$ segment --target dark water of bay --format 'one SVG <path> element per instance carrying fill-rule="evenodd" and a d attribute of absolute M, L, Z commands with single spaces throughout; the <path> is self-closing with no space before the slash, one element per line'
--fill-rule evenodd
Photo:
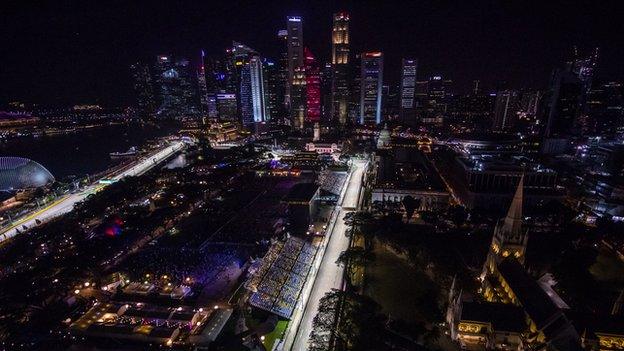
<path fill-rule="evenodd" d="M 93 174 L 104 170 L 117 162 L 109 157 L 110 152 L 122 152 L 127 150 L 132 146 L 142 146 L 149 140 L 159 137 L 169 135 L 175 132 L 175 127 L 161 127 L 132 123 L 125 125 L 114 125 L 77 133 L 65 135 L 20 138 L 0 143 L 0 156 L 17 156 L 31 159 L 41 164 L 49 170 L 59 181 L 69 176 L 78 175 Z"/>

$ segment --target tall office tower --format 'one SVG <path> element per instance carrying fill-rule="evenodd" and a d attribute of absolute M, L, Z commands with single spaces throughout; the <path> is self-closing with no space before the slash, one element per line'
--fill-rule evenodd
<path fill-rule="evenodd" d="M 288 48 L 288 32 L 286 29 L 278 30 L 278 39 L 282 44 L 283 49 L 280 54 L 279 61 L 279 76 L 281 81 L 282 87 L 281 99 L 282 107 L 278 122 L 280 124 L 288 124 L 288 108 L 289 100 L 287 99 L 289 80 L 289 71 Z"/>
<path fill-rule="evenodd" d="M 402 123 L 413 126 L 416 124 L 415 97 L 417 66 L 417 59 L 402 59 L 402 67 L 400 107 L 400 119 Z"/>
<path fill-rule="evenodd" d="M 586 57 L 580 57 L 577 49 L 575 46 L 574 51 L 573 58 L 566 63 L 567 69 L 576 75 L 581 82 L 584 89 L 584 93 L 588 93 L 591 88 L 591 84 L 593 79 L 593 75 L 596 67 L 599 56 L 599 48 L 595 48 L 591 55 Z"/>
<path fill-rule="evenodd" d="M 240 94 L 239 98 L 241 111 L 241 122 L 244 127 L 251 129 L 255 123 L 262 122 L 267 122 L 270 118 L 270 113 L 267 104 L 267 82 L 264 76 L 262 59 L 256 54 L 250 54 L 249 59 L 243 62 L 240 77 Z"/>
<path fill-rule="evenodd" d="M 526 91 L 522 93 L 520 98 L 519 105 L 521 111 L 525 116 L 533 118 L 537 115 L 538 110 L 540 102 L 542 95 L 543 95 L 541 91 L 535 90 L 537 91 Z"/>
<path fill-rule="evenodd" d="M 624 84 L 616 82 L 610 82 L 592 88 L 588 94 L 586 110 L 589 117 L 592 123 L 595 127 L 595 133 L 602 135 L 615 135 L 624 125 Z"/>
<path fill-rule="evenodd" d="M 204 73 L 198 78 L 198 82 L 201 91 L 202 84 L 201 79 L 204 79 L 206 101 L 206 105 L 204 113 L 210 119 L 218 119 L 218 112 L 216 98 L 216 93 L 220 90 L 219 85 L 225 78 L 224 74 L 220 72 L 219 61 L 215 60 L 206 59 L 204 51 L 202 49 L 201 56 L 200 70 Z"/>
<path fill-rule="evenodd" d="M 209 101 L 208 94 L 206 78 L 206 74 L 204 61 L 205 55 L 203 50 L 201 50 L 200 61 L 200 66 L 197 72 L 198 93 L 201 109 L 202 114 L 206 116 L 208 115 L 209 105 L 208 106 Z"/>
<path fill-rule="evenodd" d="M 367 52 L 362 54 L 361 63 L 360 86 L 360 116 L 359 120 L 360 124 L 380 124 L 382 121 L 381 109 L 382 105 L 383 67 L 383 54 L 380 52 Z"/>
<path fill-rule="evenodd" d="M 253 127 L 254 118 L 252 90 L 251 79 L 251 67 L 249 61 L 242 64 L 240 72 L 240 86 L 239 90 L 238 97 L 240 112 L 240 121 L 243 127 L 249 129 Z"/>
<path fill-rule="evenodd" d="M 429 89 L 428 91 L 429 85 L 429 80 L 423 80 L 421 81 L 416 81 L 415 86 L 415 109 L 419 115 L 424 115 L 426 111 L 428 105 Z"/>
<path fill-rule="evenodd" d="M 305 62 L 306 88 L 306 121 L 314 123 L 319 122 L 321 117 L 321 90 L 320 71 L 315 59 L 310 50 L 306 47 L 304 50 Z"/>
<path fill-rule="evenodd" d="M 545 137 L 566 136 L 572 134 L 575 121 L 581 111 L 581 104 L 584 86 L 578 77 L 571 71 L 560 69 L 556 69 L 552 77 L 550 95 L 550 100 L 547 108 L 548 112 L 545 129 Z"/>
<path fill-rule="evenodd" d="M 238 106 L 240 121 L 244 126 L 249 127 L 253 124 L 254 119 L 253 112 L 253 105 L 251 85 L 251 68 L 249 64 L 252 57 L 257 56 L 257 52 L 253 49 L 239 42 L 233 41 L 231 48 L 227 50 L 229 65 L 230 65 L 227 91 L 235 93 L 238 99 Z M 231 85 L 233 81 L 235 83 L 233 87 Z"/>
<path fill-rule="evenodd" d="M 185 59 L 175 59 L 173 56 L 161 55 L 157 57 L 155 70 L 158 87 L 158 107 L 157 116 L 164 118 L 173 118 L 177 119 L 185 117 L 194 117 L 199 115 L 198 98 L 191 79 L 191 71 L 189 65 L 189 61 Z"/>
<path fill-rule="evenodd" d="M 348 112 L 347 123 L 351 124 L 355 123 L 359 123 L 360 111 L 360 101 L 361 75 L 362 59 L 361 61 L 362 53 L 358 53 L 356 53 L 351 61 L 353 63 L 349 65 L 349 77 L 353 77 L 352 78 L 349 83 L 350 88 L 349 91 L 349 95 Z"/>
<path fill-rule="evenodd" d="M 349 56 L 350 52 L 349 45 L 349 15 L 344 12 L 340 12 L 333 15 L 332 46 L 332 64 L 333 68 L 332 87 L 332 118 L 342 125 L 346 124 L 348 117 L 349 87 Z"/>
<path fill-rule="evenodd" d="M 250 58 L 249 64 L 251 91 L 253 118 L 253 122 L 267 122 L 270 118 L 270 112 L 268 108 L 267 101 L 268 94 L 267 91 L 267 82 L 263 72 L 263 64 L 260 56 L 255 55 Z"/>
<path fill-rule="evenodd" d="M 290 117 L 291 125 L 294 129 L 303 129 L 305 120 L 306 106 L 306 76 L 304 66 L 295 69 L 293 77 L 291 95 Z"/>
<path fill-rule="evenodd" d="M 267 86 L 265 93 L 267 106 L 271 122 L 278 119 L 277 123 L 280 123 L 279 119 L 281 118 L 283 109 L 283 96 L 285 87 L 281 78 L 280 67 L 274 62 L 264 58 L 263 63 L 264 75 Z"/>
<path fill-rule="evenodd" d="M 383 85 L 382 90 L 382 118 L 385 120 L 398 120 L 400 113 L 400 98 L 399 89 L 397 85 Z"/>
<path fill-rule="evenodd" d="M 304 63 L 303 46 L 303 27 L 302 18 L 297 16 L 289 16 L 287 19 L 287 44 L 288 66 L 288 83 L 286 89 L 286 105 L 290 106 L 291 93 L 295 72 L 296 69 L 302 67 Z"/>
<path fill-rule="evenodd" d="M 573 134 L 579 134 L 580 129 L 579 126 L 586 118 L 580 118 L 586 111 L 586 107 L 587 97 L 590 90 L 594 71 L 596 67 L 599 52 L 597 47 L 589 57 L 579 57 L 578 53 L 575 48 L 574 55 L 571 60 L 567 61 L 563 67 L 554 71 L 551 82 L 550 99 L 546 109 L 547 115 L 544 135 L 546 139 L 543 145 L 550 146 L 557 140 L 559 145 L 566 143 L 566 139 Z M 560 148 L 554 151 L 552 147 L 543 151 L 559 152 L 564 151 Z"/>
<path fill-rule="evenodd" d="M 516 91 L 508 90 L 504 90 L 497 93 L 494 111 L 493 130 L 499 131 L 508 130 L 516 124 L 517 118 L 517 114 L 519 110 L 519 96 Z"/>
<path fill-rule="evenodd" d="M 135 94 L 137 111 L 137 116 L 141 118 L 146 118 L 152 116 L 155 111 L 155 104 L 154 95 L 151 76 L 148 65 L 140 63 L 134 63 L 131 67 L 134 83 L 133 85 Z"/>
<path fill-rule="evenodd" d="M 333 68 L 331 63 L 326 63 L 320 73 L 321 83 L 321 112 L 322 120 L 326 121 L 330 121 L 332 118 L 332 86 Z"/>
<path fill-rule="evenodd" d="M 450 102 L 453 96 L 452 89 L 452 80 L 445 79 L 441 76 L 437 75 L 431 77 L 428 83 L 428 102 L 429 106 L 427 108 L 428 113 L 437 116 L 444 115 L 447 111 Z"/>

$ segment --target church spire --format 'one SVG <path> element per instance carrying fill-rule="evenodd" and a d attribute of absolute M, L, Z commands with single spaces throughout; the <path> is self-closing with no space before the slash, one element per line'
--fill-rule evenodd
<path fill-rule="evenodd" d="M 513 235 L 517 235 L 521 234 L 522 228 L 522 222 L 523 218 L 522 213 L 523 203 L 524 173 L 520 179 L 514 196 L 511 205 L 505 218 L 503 224 L 502 232 L 507 233 Z"/>

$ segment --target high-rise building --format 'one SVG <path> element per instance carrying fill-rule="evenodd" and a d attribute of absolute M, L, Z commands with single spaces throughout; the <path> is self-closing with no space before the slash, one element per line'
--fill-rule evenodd
<path fill-rule="evenodd" d="M 588 93 L 591 88 L 593 77 L 594 72 L 597 65 L 598 60 L 599 56 L 599 48 L 595 48 L 590 56 L 584 57 L 580 57 L 577 49 L 575 46 L 573 57 L 571 60 L 566 63 L 567 69 L 575 74 L 581 82 L 584 89 L 584 93 Z"/>
<path fill-rule="evenodd" d="M 152 81 L 148 65 L 140 63 L 134 63 L 131 67 L 134 83 L 133 84 L 136 100 L 137 115 L 142 118 L 151 117 L 155 111 L 155 102 Z"/>
<path fill-rule="evenodd" d="M 568 137 L 573 134 L 578 134 L 581 130 L 578 124 L 581 120 L 581 115 L 586 112 L 586 104 L 598 58 L 598 47 L 589 57 L 579 57 L 576 47 L 571 60 L 567 61 L 563 67 L 554 71 L 551 82 L 550 98 L 545 110 L 546 114 L 546 123 L 544 133 L 546 139 L 544 143 L 547 146 L 556 140 L 560 140 L 559 144 L 563 145 Z M 550 149 L 554 152 L 560 152 L 564 150 L 560 148 L 558 150 Z"/>
<path fill-rule="evenodd" d="M 304 63 L 303 46 L 303 27 L 302 18 L 297 16 L 289 16 L 287 19 L 287 45 L 288 67 L 288 83 L 286 87 L 286 104 L 290 106 L 291 91 L 293 83 L 295 72 L 296 69 L 302 67 Z"/>
<path fill-rule="evenodd" d="M 493 130 L 499 131 L 508 130 L 516 124 L 517 118 L 517 114 L 519 111 L 519 96 L 518 92 L 511 90 L 504 90 L 497 93 L 494 111 Z"/>
<path fill-rule="evenodd" d="M 194 117 L 199 115 L 199 100 L 191 78 L 191 73 L 189 61 L 181 58 L 177 59 L 169 55 L 159 55 L 157 59 L 155 67 L 156 79 L 158 86 L 158 105 L 157 116 L 163 118 L 173 118 L 177 119 L 185 117 Z"/>
<path fill-rule="evenodd" d="M 354 55 L 352 62 L 349 66 L 349 77 L 353 77 L 352 78 L 349 83 L 349 93 L 348 112 L 347 123 L 359 123 L 360 111 L 361 72 L 362 60 L 361 61 L 362 53 L 358 53 Z"/>
<path fill-rule="evenodd" d="M 282 105 L 279 116 L 275 115 L 272 117 L 277 118 L 277 124 L 288 124 L 289 122 L 288 118 L 289 99 L 287 99 L 289 92 L 289 70 L 288 47 L 288 32 L 286 29 L 278 30 L 278 38 L 282 43 L 283 50 L 280 54 L 279 63 L 279 79 L 281 83 L 281 87 L 280 100 Z"/>
<path fill-rule="evenodd" d="M 201 50 L 200 62 L 200 66 L 197 72 L 198 93 L 201 107 L 201 111 L 204 116 L 208 116 L 209 108 L 209 97 L 207 87 L 206 74 L 204 60 L 205 62 L 205 54 L 203 50 Z"/>
<path fill-rule="evenodd" d="M 267 99 L 268 95 L 267 88 L 267 82 L 263 72 L 263 64 L 260 56 L 255 55 L 250 58 L 249 64 L 251 91 L 252 100 L 253 122 L 267 122 L 270 118 L 270 112 L 267 105 Z"/>
<path fill-rule="evenodd" d="M 347 122 L 348 114 L 349 88 L 349 56 L 350 52 L 349 43 L 349 15 L 344 12 L 340 12 L 333 15 L 332 46 L 332 65 L 333 69 L 332 86 L 332 118 L 343 126 Z"/>
<path fill-rule="evenodd" d="M 302 66 L 295 69 L 292 82 L 290 114 L 291 114 L 291 126 L 295 129 L 303 129 L 305 120 L 306 106 L 306 76 L 304 67 Z"/>
<path fill-rule="evenodd" d="M 321 83 L 321 116 L 324 121 L 330 121 L 332 118 L 332 88 L 333 72 L 333 68 L 331 63 L 326 63 L 320 73 Z"/>
<path fill-rule="evenodd" d="M 380 52 L 367 52 L 362 54 L 361 63 L 360 86 L 360 113 L 359 120 L 360 124 L 379 124 L 383 121 L 381 112 L 382 102 L 383 70 L 383 54 Z"/>
<path fill-rule="evenodd" d="M 392 120 L 396 120 L 399 118 L 400 108 L 399 109 L 400 102 L 399 89 L 397 85 L 383 85 L 382 90 L 382 118 L 389 121 Z"/>
<path fill-rule="evenodd" d="M 252 83 L 252 76 L 256 78 L 263 75 L 257 71 L 259 66 L 262 66 L 258 53 L 253 49 L 244 44 L 233 41 L 232 48 L 228 50 L 229 60 L 231 64 L 230 75 L 230 80 L 236 81 L 235 90 L 238 101 L 238 107 L 241 125 L 249 129 L 252 127 L 256 117 L 254 115 L 254 99 Z M 255 85 L 256 89 L 263 89 L 259 85 Z M 252 60 L 256 60 L 252 66 L 251 62 Z"/>
<path fill-rule="evenodd" d="M 309 49 L 305 47 L 304 51 L 305 61 L 306 89 L 306 121 L 313 123 L 319 122 L 321 117 L 321 91 L 320 70 L 314 57 Z"/>
<path fill-rule="evenodd" d="M 401 78 L 400 117 L 402 123 L 412 126 L 416 124 L 415 97 L 416 87 L 417 59 L 403 59 L 402 62 Z"/>
<path fill-rule="evenodd" d="M 560 137 L 565 138 L 573 133 L 574 125 L 581 111 L 583 96 L 584 86 L 580 79 L 573 72 L 563 69 L 556 69 L 553 75 L 551 82 L 550 99 L 547 108 L 547 115 L 544 135 L 548 138 Z"/>
<path fill-rule="evenodd" d="M 420 81 L 416 81 L 415 86 L 415 108 L 418 114 L 424 115 L 427 105 L 428 107 L 429 89 L 429 80 L 422 80 Z"/>
<path fill-rule="evenodd" d="M 270 117 L 270 120 L 273 121 L 277 119 L 276 123 L 281 123 L 281 119 L 283 112 L 283 98 L 285 86 L 282 79 L 280 67 L 273 61 L 267 59 L 263 59 L 263 64 L 265 80 L 267 83 L 267 88 L 265 94 L 267 97 L 266 102 Z"/>
<path fill-rule="evenodd" d="M 446 79 L 439 75 L 435 75 L 430 78 L 428 84 L 427 83 L 428 93 L 427 111 L 430 115 L 437 116 L 444 115 L 447 111 L 450 102 L 453 96 L 452 89 L 452 80 Z"/>
<path fill-rule="evenodd" d="M 238 111 L 237 98 L 235 94 L 231 93 L 217 93 L 216 96 L 217 106 L 218 110 L 219 120 L 223 121 L 236 122 L 238 121 Z"/>

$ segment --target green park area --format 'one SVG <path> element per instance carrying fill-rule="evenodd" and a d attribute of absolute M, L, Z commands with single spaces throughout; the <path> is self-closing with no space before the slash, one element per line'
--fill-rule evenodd
<path fill-rule="evenodd" d="M 366 269 L 366 283 L 365 294 L 381 304 L 382 312 L 392 319 L 399 319 L 413 323 L 421 323 L 438 319 L 438 306 L 431 302 L 437 300 L 439 294 L 437 285 L 419 268 L 409 264 L 407 260 L 397 255 L 382 245 L 375 245 L 375 260 Z"/>

